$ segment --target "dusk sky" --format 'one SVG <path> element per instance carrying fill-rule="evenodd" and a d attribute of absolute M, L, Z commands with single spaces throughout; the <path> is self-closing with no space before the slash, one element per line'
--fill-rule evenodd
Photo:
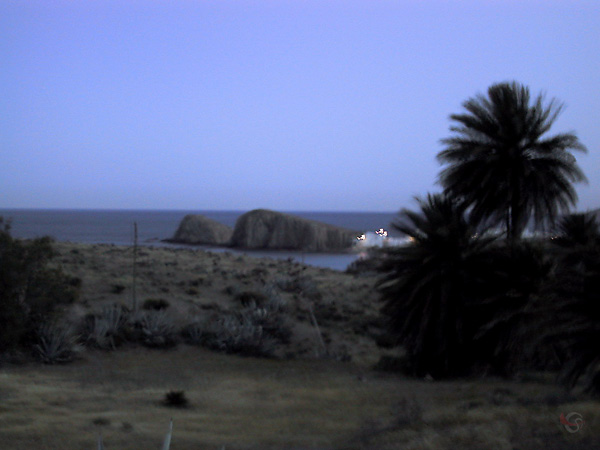
<path fill-rule="evenodd" d="M 598 1 L 556 0 L 461 0 L 335 1 L 319 0 L 105 1 L 1 0 L 0 13 L 0 208 L 65 208 L 245 210 L 261 207 L 289 211 L 395 211 L 414 204 L 411 197 L 441 190 L 436 181 L 440 168 L 435 158 L 442 147 L 439 140 L 449 136 L 449 114 L 462 112 L 461 103 L 495 83 L 515 80 L 566 104 L 551 133 L 574 131 L 588 150 L 588 154 L 575 154 L 590 183 L 579 187 L 579 210 L 600 207 L 600 9 Z"/>

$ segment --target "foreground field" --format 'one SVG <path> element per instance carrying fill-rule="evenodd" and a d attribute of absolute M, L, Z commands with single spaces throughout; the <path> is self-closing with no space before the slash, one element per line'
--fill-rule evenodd
<path fill-rule="evenodd" d="M 168 349 L 149 349 L 138 343 L 125 343 L 113 351 L 81 347 L 78 358 L 70 364 L 53 366 L 30 362 L 0 366 L 0 449 L 93 449 L 101 432 L 107 449 L 159 449 L 171 416 L 175 422 L 171 450 L 206 449 L 358 450 L 363 449 L 600 449 L 600 404 L 590 399 L 566 394 L 556 386 L 551 374 L 526 374 L 520 380 L 466 379 L 447 381 L 419 380 L 372 370 L 379 357 L 394 354 L 375 345 L 381 330 L 373 278 L 308 267 L 296 263 L 190 250 L 142 248 L 137 256 L 135 297 L 140 305 L 149 299 L 168 302 L 166 313 L 176 328 L 198 318 L 210 318 L 240 310 L 248 296 L 258 300 L 269 287 L 285 302 L 285 316 L 291 335 L 271 359 L 229 355 L 182 343 Z M 86 316 L 112 304 L 132 305 L 132 249 L 124 247 L 59 243 L 55 263 L 82 282 L 80 300 L 65 313 L 75 326 Z M 585 422 L 583 429 L 571 434 L 558 419 L 576 411 Z M 167 407 L 163 401 L 169 391 L 183 391 L 190 404 L 183 408 Z"/>
<path fill-rule="evenodd" d="M 1 370 L 0 449 L 92 449 L 99 431 L 103 435 L 107 449 L 158 449 L 171 417 L 175 420 L 172 450 L 203 449 L 335 449 L 527 449 L 598 448 L 600 405 L 591 401 L 570 399 L 562 395 L 551 382 L 510 382 L 495 380 L 465 380 L 449 382 L 432 382 L 408 379 L 374 372 L 353 364 L 328 361 L 290 361 L 255 359 L 224 355 L 186 346 L 168 351 L 137 348 L 111 352 L 89 352 L 84 359 L 68 365 L 11 367 Z M 577 433 L 568 433 L 559 423 L 560 413 L 580 412 L 586 422 L 584 429 Z M 170 408 L 161 403 L 168 390 L 183 390 L 189 401 L 188 408 Z"/>

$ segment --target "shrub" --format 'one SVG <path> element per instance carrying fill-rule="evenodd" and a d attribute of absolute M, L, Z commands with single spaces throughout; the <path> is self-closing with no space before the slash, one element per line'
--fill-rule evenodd
<path fill-rule="evenodd" d="M 97 417 L 92 420 L 92 423 L 97 426 L 109 426 L 111 423 L 110 419 L 103 417 Z"/>
<path fill-rule="evenodd" d="M 146 311 L 141 314 L 136 322 L 136 327 L 138 330 L 138 335 L 143 345 L 156 348 L 166 348 L 176 345 L 176 340 L 175 327 L 171 319 L 164 310 L 155 311 L 155 310 Z"/>
<path fill-rule="evenodd" d="M 145 310 L 162 310 L 167 309 L 170 305 L 170 304 L 167 300 L 160 298 L 157 299 L 153 298 L 149 298 L 144 301 L 142 308 Z"/>
<path fill-rule="evenodd" d="M 231 296 L 237 296 L 240 292 L 240 287 L 237 285 L 228 285 L 223 289 L 223 293 L 224 293 Z"/>
<path fill-rule="evenodd" d="M 243 291 L 236 294 L 235 293 L 234 300 L 243 306 L 247 306 L 252 303 L 258 305 L 262 305 L 267 301 L 267 297 L 262 293 L 254 291 Z"/>
<path fill-rule="evenodd" d="M 29 347 L 38 344 L 36 331 L 39 323 L 49 321 L 59 310 L 61 306 L 72 303 L 77 295 L 77 284 L 60 269 L 48 267 L 54 255 L 51 238 L 45 237 L 27 241 L 15 239 L 10 235 L 10 222 L 6 222 L 0 216 L 0 352 L 14 350 L 20 346 Z"/>
<path fill-rule="evenodd" d="M 115 284 L 111 286 L 111 293 L 115 294 L 119 294 L 123 292 L 126 288 L 124 285 L 119 284 Z"/>
<path fill-rule="evenodd" d="M 285 302 L 278 296 L 273 296 L 262 306 L 251 304 L 240 313 L 250 322 L 261 327 L 264 333 L 269 337 L 285 344 L 289 343 L 292 333 L 291 326 L 287 316 L 284 312 L 286 308 Z"/>
<path fill-rule="evenodd" d="M 277 288 L 275 284 L 268 284 L 264 287 L 263 292 L 267 299 L 266 307 L 273 312 L 282 313 L 287 310 L 287 303 L 280 294 L 280 292 Z"/>
<path fill-rule="evenodd" d="M 223 350 L 228 353 L 233 353 L 245 356 L 272 356 L 274 349 L 273 343 L 263 330 L 249 314 L 243 314 L 230 315 L 223 318 L 221 322 L 221 326 L 217 344 Z"/>
<path fill-rule="evenodd" d="M 82 282 L 81 278 L 77 277 L 70 277 L 68 281 L 68 284 L 72 287 L 76 288 L 80 288 L 82 284 Z"/>
<path fill-rule="evenodd" d="M 190 344 L 203 346 L 213 350 L 248 356 L 271 356 L 274 348 L 272 339 L 264 333 L 263 329 L 249 314 L 237 313 L 194 322 L 185 328 L 183 333 L 186 340 Z"/>
<path fill-rule="evenodd" d="M 127 310 L 119 304 L 115 304 L 104 308 L 99 314 L 90 316 L 86 319 L 85 332 L 85 342 L 91 346 L 102 349 L 114 349 L 127 339 L 127 326 L 129 315 Z"/>
<path fill-rule="evenodd" d="M 196 320 L 189 324 L 182 329 L 182 335 L 186 343 L 193 345 L 204 346 L 209 347 L 209 343 L 216 339 L 217 330 L 211 330 L 211 324 L 215 324 L 215 320 L 206 320 L 202 321 Z"/>
<path fill-rule="evenodd" d="M 183 408 L 188 406 L 189 402 L 185 395 L 185 391 L 177 391 L 171 390 L 165 394 L 164 400 L 163 402 L 165 406 Z"/>
<path fill-rule="evenodd" d="M 37 330 L 37 337 L 38 343 L 34 346 L 37 356 L 46 364 L 52 364 L 65 363 L 73 360 L 76 353 L 75 349 L 77 338 L 73 333 L 71 328 L 65 325 L 60 325 L 54 322 L 49 322 L 40 326 Z"/>
<path fill-rule="evenodd" d="M 306 298 L 313 300 L 318 300 L 322 298 L 321 294 L 316 283 L 312 277 L 308 276 L 287 276 L 275 280 L 275 286 L 284 292 L 301 294 Z"/>
<path fill-rule="evenodd" d="M 377 271 L 377 267 L 379 262 L 379 257 L 383 250 L 379 248 L 369 248 L 367 251 L 367 256 L 358 258 L 348 265 L 346 269 L 346 273 L 356 275 L 371 276 Z"/>
<path fill-rule="evenodd" d="M 273 356 L 276 342 L 289 343 L 292 333 L 291 327 L 285 313 L 287 306 L 274 285 L 266 285 L 264 292 L 247 291 L 236 298 L 248 300 L 244 307 L 236 312 L 220 316 L 214 315 L 202 320 L 196 320 L 183 329 L 182 334 L 186 342 L 224 352 L 252 356 Z M 256 303 L 255 299 L 260 299 L 260 303 Z"/>

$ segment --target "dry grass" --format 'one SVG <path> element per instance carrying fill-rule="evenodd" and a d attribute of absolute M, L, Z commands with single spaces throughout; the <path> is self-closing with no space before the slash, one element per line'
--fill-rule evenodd
<path fill-rule="evenodd" d="M 259 293 L 283 280 L 299 281 L 306 292 L 317 291 L 318 296 L 278 290 L 278 293 L 289 307 L 288 312 L 293 330 L 293 337 L 288 347 L 280 349 L 280 356 L 286 355 L 314 357 L 320 346 L 310 319 L 309 309 L 312 302 L 319 325 L 325 336 L 331 353 L 349 351 L 354 361 L 374 364 L 383 353 L 369 334 L 377 333 L 378 302 L 373 279 L 357 277 L 337 271 L 307 266 L 294 262 L 264 258 L 254 258 L 226 253 L 211 253 L 196 249 L 152 248 L 139 248 L 137 260 L 136 293 L 139 305 L 148 299 L 163 299 L 169 302 L 168 312 L 179 325 L 185 325 L 194 316 L 206 316 L 212 312 L 230 311 L 240 308 L 239 294 L 245 292 Z M 81 300 L 71 311 L 72 320 L 79 321 L 87 313 L 100 311 L 102 307 L 116 303 L 131 307 L 132 285 L 132 249 L 123 246 L 55 243 L 59 254 L 55 261 L 68 273 L 81 279 Z M 114 290 L 113 286 L 123 286 L 121 293 Z"/>
<path fill-rule="evenodd" d="M 158 448 L 172 416 L 175 424 L 172 450 L 221 448 L 223 444 L 228 449 L 482 449 L 591 448 L 600 441 L 593 433 L 600 424 L 600 404 L 583 399 L 566 403 L 548 401 L 551 395 L 561 395 L 552 383 L 525 383 L 491 380 L 464 380 L 453 382 L 428 382 L 371 372 L 353 364 L 319 360 L 282 361 L 247 358 L 219 354 L 183 345 L 168 351 L 134 348 L 111 352 L 88 352 L 84 359 L 62 366 L 31 365 L 5 368 L 1 370 L 0 443 L 11 443 L 6 449 L 93 449 L 96 434 L 101 431 L 107 448 L 118 449 Z M 560 412 L 578 411 L 586 420 L 586 428 L 578 435 L 567 434 L 558 423 Z M 171 390 L 184 391 L 190 405 L 183 409 L 166 408 L 163 403 L 164 395 Z"/>

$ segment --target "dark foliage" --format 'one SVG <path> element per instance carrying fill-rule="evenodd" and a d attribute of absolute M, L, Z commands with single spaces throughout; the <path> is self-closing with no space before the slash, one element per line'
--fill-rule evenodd
<path fill-rule="evenodd" d="M 471 305 L 471 312 L 477 319 L 475 333 L 473 337 L 476 354 L 480 355 L 479 363 L 484 363 L 497 374 L 507 375 L 521 367 L 539 364 L 545 367 L 548 363 L 548 356 L 553 351 L 543 346 L 535 346 L 532 326 L 539 318 L 534 303 L 546 298 L 553 266 L 552 262 L 542 247 L 526 241 L 519 244 L 507 245 L 502 244 L 494 246 L 490 254 L 493 261 L 493 272 L 488 274 L 486 286 L 482 296 Z"/>
<path fill-rule="evenodd" d="M 600 233 L 597 218 L 593 213 L 574 213 L 563 217 L 558 223 L 556 229 L 558 235 L 553 242 L 559 246 L 568 249 L 568 253 L 572 253 L 574 249 L 581 256 L 582 251 L 587 248 L 591 250 L 600 244 Z"/>
<path fill-rule="evenodd" d="M 185 395 L 185 391 L 177 391 L 171 390 L 165 394 L 164 400 L 163 402 L 165 406 L 181 408 L 187 407 L 189 404 L 189 402 Z"/>
<path fill-rule="evenodd" d="M 466 372 L 472 364 L 471 339 L 477 327 L 476 318 L 470 314 L 469 308 L 481 296 L 491 270 L 492 261 L 489 250 L 494 238 L 477 236 L 476 230 L 465 218 L 464 209 L 455 202 L 441 195 L 429 195 L 426 200 L 419 200 L 421 212 L 402 210 L 400 220 L 394 227 L 412 239 L 412 244 L 402 247 L 390 248 L 382 259 L 380 269 L 384 274 L 378 284 L 385 303 L 381 311 L 388 320 L 390 331 L 396 338 L 396 343 L 405 347 L 417 375 L 430 374 L 435 377 L 456 375 Z"/>
<path fill-rule="evenodd" d="M 36 335 L 35 331 L 40 324 L 50 320 L 52 315 L 59 311 L 60 306 L 72 303 L 76 299 L 77 283 L 58 268 L 49 267 L 49 263 L 54 255 L 51 238 L 47 237 L 26 241 L 15 239 L 10 235 L 10 223 L 0 218 L 0 324 L 0 352 L 15 349 L 21 346 L 30 347 L 35 346 Z"/>
<path fill-rule="evenodd" d="M 88 314 L 84 320 L 81 332 L 83 340 L 86 345 L 97 348 L 107 350 L 116 348 L 129 340 L 133 340 L 134 334 L 130 321 L 131 315 L 129 310 L 121 305 L 116 304 L 103 307 L 101 311 L 95 314 Z"/>
<path fill-rule="evenodd" d="M 38 358 L 45 364 L 59 364 L 72 361 L 76 355 L 76 350 L 77 337 L 68 325 L 51 322 L 46 322 L 36 329 L 37 342 L 34 346 L 35 352 Z"/>
<path fill-rule="evenodd" d="M 167 309 L 170 305 L 169 301 L 161 298 L 150 298 L 145 300 L 142 306 L 143 310 L 157 310 L 155 311 L 163 310 Z"/>
<path fill-rule="evenodd" d="M 532 302 L 545 295 L 552 264 L 540 245 L 525 242 L 509 245 L 492 237 L 478 234 L 475 226 L 468 222 L 462 205 L 441 195 L 430 196 L 425 200 L 420 200 L 421 212 L 402 210 L 400 221 L 395 227 L 411 238 L 412 243 L 404 247 L 388 249 L 379 267 L 384 274 L 378 284 L 385 303 L 381 311 L 388 321 L 389 333 L 386 344 L 404 345 L 409 361 L 404 370 L 412 368 L 417 376 L 429 374 L 435 378 L 460 375 L 479 369 L 505 375 L 531 362 L 523 350 L 531 347 L 533 339 L 528 331 L 532 322 L 537 318 Z M 535 355 L 539 359 L 543 359 L 541 347 Z"/>
<path fill-rule="evenodd" d="M 540 342 L 549 343 L 556 347 L 562 363 L 560 379 L 566 387 L 573 388 L 580 381 L 586 391 L 600 394 L 600 306 L 600 235 L 598 224 L 594 216 L 587 214 L 576 214 L 564 217 L 558 225 L 559 237 L 553 241 L 556 245 L 554 252 L 557 262 L 547 301 L 536 305 L 540 319 L 537 323 L 539 330 L 538 337 Z"/>
<path fill-rule="evenodd" d="M 438 154 L 439 161 L 447 166 L 440 173 L 440 181 L 447 194 L 465 203 L 471 210 L 472 219 L 491 225 L 503 225 L 510 241 L 518 240 L 530 219 L 538 227 L 542 227 L 554 221 L 558 214 L 576 203 L 577 196 L 572 183 L 585 181 L 585 177 L 569 150 L 586 151 L 574 133 L 563 133 L 544 138 L 563 108 L 553 100 L 546 104 L 541 94 L 531 102 L 529 88 L 514 82 L 494 84 L 488 89 L 487 96 L 479 95 L 462 103 L 466 113 L 451 115 L 453 136 L 442 141 L 446 148 Z"/>
<path fill-rule="evenodd" d="M 243 291 L 238 293 L 234 296 L 234 300 L 243 306 L 248 306 L 253 304 L 257 306 L 261 306 L 265 304 L 268 299 L 266 295 L 260 292 L 252 291 Z"/>
<path fill-rule="evenodd" d="M 111 293 L 115 294 L 119 294 L 123 292 L 126 288 L 124 285 L 116 284 L 111 286 Z"/>
<path fill-rule="evenodd" d="M 136 340 L 146 346 L 152 348 L 169 348 L 177 345 L 178 339 L 178 335 L 176 328 L 170 315 L 167 314 L 165 310 L 152 310 L 144 312 L 137 317 L 134 324 L 135 331 L 134 335 Z"/>

